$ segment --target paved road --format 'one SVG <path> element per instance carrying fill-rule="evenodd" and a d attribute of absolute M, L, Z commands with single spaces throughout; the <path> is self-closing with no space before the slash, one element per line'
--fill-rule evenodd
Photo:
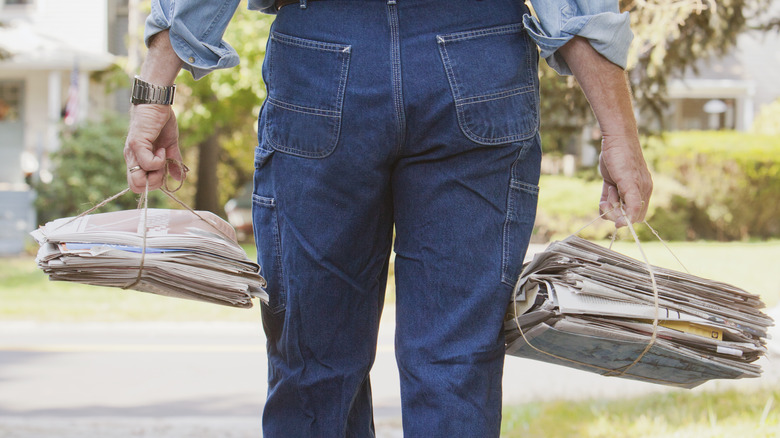
<path fill-rule="evenodd" d="M 259 324 L 161 323 L 73 324 L 0 323 L 0 438 L 38 438 L 143 437 L 166 438 L 191 437 L 259 437 L 266 371 L 263 336 Z M 663 387 L 620 379 L 605 377 L 508 356 L 505 371 L 505 403 L 510 404 L 536 400 L 626 396 L 669 390 Z M 382 325 L 377 362 L 372 374 L 379 437 L 400 437 L 400 403 L 397 372 L 392 347 L 392 311 L 390 307 Z M 764 360 L 765 378 L 731 382 L 711 382 L 696 390 L 719 389 L 729 386 L 747 387 L 780 383 L 780 367 Z"/>
<path fill-rule="evenodd" d="M 265 341 L 260 324 L 196 323 L 93 323 L 72 324 L 0 322 L 0 438 L 139 438 L 258 437 L 266 384 Z M 614 398 L 671 390 L 661 386 L 602 376 L 534 361 L 508 357 L 505 365 L 504 404 L 555 399 Z M 372 372 L 377 430 L 379 438 L 401 438 L 399 381 L 393 350 L 393 307 L 388 307 L 383 315 L 376 363 Z M 721 389 L 728 387 L 746 388 L 780 384 L 780 343 L 780 332 L 775 331 L 775 364 L 763 358 L 764 378 L 708 383 L 693 391 Z M 773 318 L 780 320 L 779 308 L 772 311 Z"/>

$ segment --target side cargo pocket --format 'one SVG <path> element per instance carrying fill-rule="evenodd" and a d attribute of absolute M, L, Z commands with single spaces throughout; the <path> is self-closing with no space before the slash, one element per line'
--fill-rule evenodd
<path fill-rule="evenodd" d="M 507 213 L 503 231 L 502 273 L 501 281 L 510 286 L 514 287 L 522 271 L 523 263 L 533 230 L 536 216 L 539 192 L 540 167 L 541 157 L 541 147 L 539 134 L 526 141 L 521 149 L 517 159 L 513 164 L 511 174 L 507 202 Z"/>
<path fill-rule="evenodd" d="M 275 198 L 262 196 L 253 193 L 252 212 L 254 227 L 255 242 L 258 260 L 262 270 L 261 272 L 267 281 L 266 290 L 269 296 L 268 308 L 274 313 L 284 311 L 286 304 L 286 295 L 282 263 L 281 240 Z"/>

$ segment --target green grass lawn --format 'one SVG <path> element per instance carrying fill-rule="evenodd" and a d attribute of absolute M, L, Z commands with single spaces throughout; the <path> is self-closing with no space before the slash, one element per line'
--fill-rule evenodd
<path fill-rule="evenodd" d="M 671 250 L 690 273 L 697 276 L 734 285 L 752 293 L 760 295 L 769 308 L 780 304 L 780 240 L 765 242 L 679 242 L 667 243 Z M 661 243 L 657 242 L 642 242 L 642 246 L 650 264 L 681 271 L 686 271 L 669 251 Z M 638 260 L 642 259 L 636 244 L 626 230 L 620 232 L 621 240 L 615 243 L 613 249 Z M 599 242 L 605 246 L 609 246 L 609 242 Z"/>
<path fill-rule="evenodd" d="M 509 438 L 659 438 L 723 438 L 730 437 L 761 438 L 780 437 L 780 390 L 767 388 L 752 392 L 743 392 L 732 390 L 720 392 L 699 392 L 677 391 L 621 400 L 604 400 L 537 402 L 504 408 L 501 436 Z"/>
<path fill-rule="evenodd" d="M 135 291 L 65 282 L 51 282 L 37 267 L 32 256 L 0 258 L 0 321 L 19 320 L 44 322 L 55 321 L 250 321 L 260 321 L 259 305 L 251 309 L 243 309 L 161 296 Z M 253 247 L 244 246 L 250 258 L 255 258 Z"/>
<path fill-rule="evenodd" d="M 183 321 L 259 321 L 259 308 L 239 309 L 131 291 L 61 282 L 52 282 L 36 267 L 32 255 L 0 259 L 0 320 L 53 321 Z M 780 271 L 776 262 L 780 259 L 780 241 L 749 243 L 737 242 L 729 243 L 683 242 L 671 244 L 673 250 L 693 274 L 733 284 L 761 296 L 770 307 L 780 303 Z M 651 263 L 676 269 L 681 269 L 671 255 L 657 242 L 643 243 Z M 634 243 L 627 241 L 617 242 L 615 249 L 627 255 L 639 257 Z M 388 302 L 393 302 L 393 286 L 388 289 Z M 255 257 L 253 248 L 246 248 L 250 258 Z"/>

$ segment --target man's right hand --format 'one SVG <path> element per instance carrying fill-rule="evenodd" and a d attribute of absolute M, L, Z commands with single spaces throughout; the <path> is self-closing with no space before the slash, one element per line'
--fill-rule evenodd
<path fill-rule="evenodd" d="M 142 104 L 133 106 L 130 111 L 130 125 L 124 149 L 124 156 L 128 170 L 127 175 L 128 184 L 131 190 L 136 193 L 142 193 L 146 189 L 148 180 L 148 190 L 154 190 L 162 186 L 165 176 L 167 159 L 171 159 L 181 162 L 181 157 L 178 141 L 178 127 L 173 109 L 167 105 Z M 183 178 L 181 166 L 169 166 L 170 176 L 179 181 Z M 139 170 L 129 171 L 136 166 L 140 166 Z"/>
<path fill-rule="evenodd" d="M 164 181 L 166 167 L 173 178 L 181 181 L 183 172 L 181 166 L 166 166 L 166 161 L 170 159 L 182 162 L 178 141 L 178 127 L 173 109 L 168 105 L 140 104 L 131 106 L 129 129 L 124 149 L 124 155 L 128 171 L 127 178 L 130 189 L 136 193 L 142 193 L 147 187 L 150 191 L 161 187 Z M 172 47 L 168 30 L 164 30 L 151 38 L 147 55 L 142 67 L 140 76 L 143 80 L 159 86 L 171 86 L 182 66 L 182 62 Z"/>

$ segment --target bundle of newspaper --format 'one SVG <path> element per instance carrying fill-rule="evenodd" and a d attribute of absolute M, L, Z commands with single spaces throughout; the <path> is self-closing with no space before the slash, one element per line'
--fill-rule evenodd
<path fill-rule="evenodd" d="M 774 321 L 760 310 L 764 305 L 759 297 L 730 285 L 663 268 L 653 267 L 658 293 L 658 305 L 656 309 L 652 283 L 646 264 L 572 235 L 563 241 L 553 243 L 526 265 L 515 289 L 515 296 L 509 307 L 505 327 L 507 354 L 549 362 L 597 373 L 680 387 L 691 388 L 713 379 L 731 379 L 760 376 L 761 368 L 755 361 L 766 352 L 767 331 Z"/>
<path fill-rule="evenodd" d="M 260 267 L 249 259 L 237 242 L 233 228 L 226 222 L 211 212 L 161 209 L 137 209 L 59 219 L 49 223 L 30 233 L 41 246 L 36 259 L 37 264 L 53 280 L 126 288 L 162 295 L 208 302 L 236 307 L 251 308 L 253 295 L 266 302 L 265 281 L 260 275 Z"/>

